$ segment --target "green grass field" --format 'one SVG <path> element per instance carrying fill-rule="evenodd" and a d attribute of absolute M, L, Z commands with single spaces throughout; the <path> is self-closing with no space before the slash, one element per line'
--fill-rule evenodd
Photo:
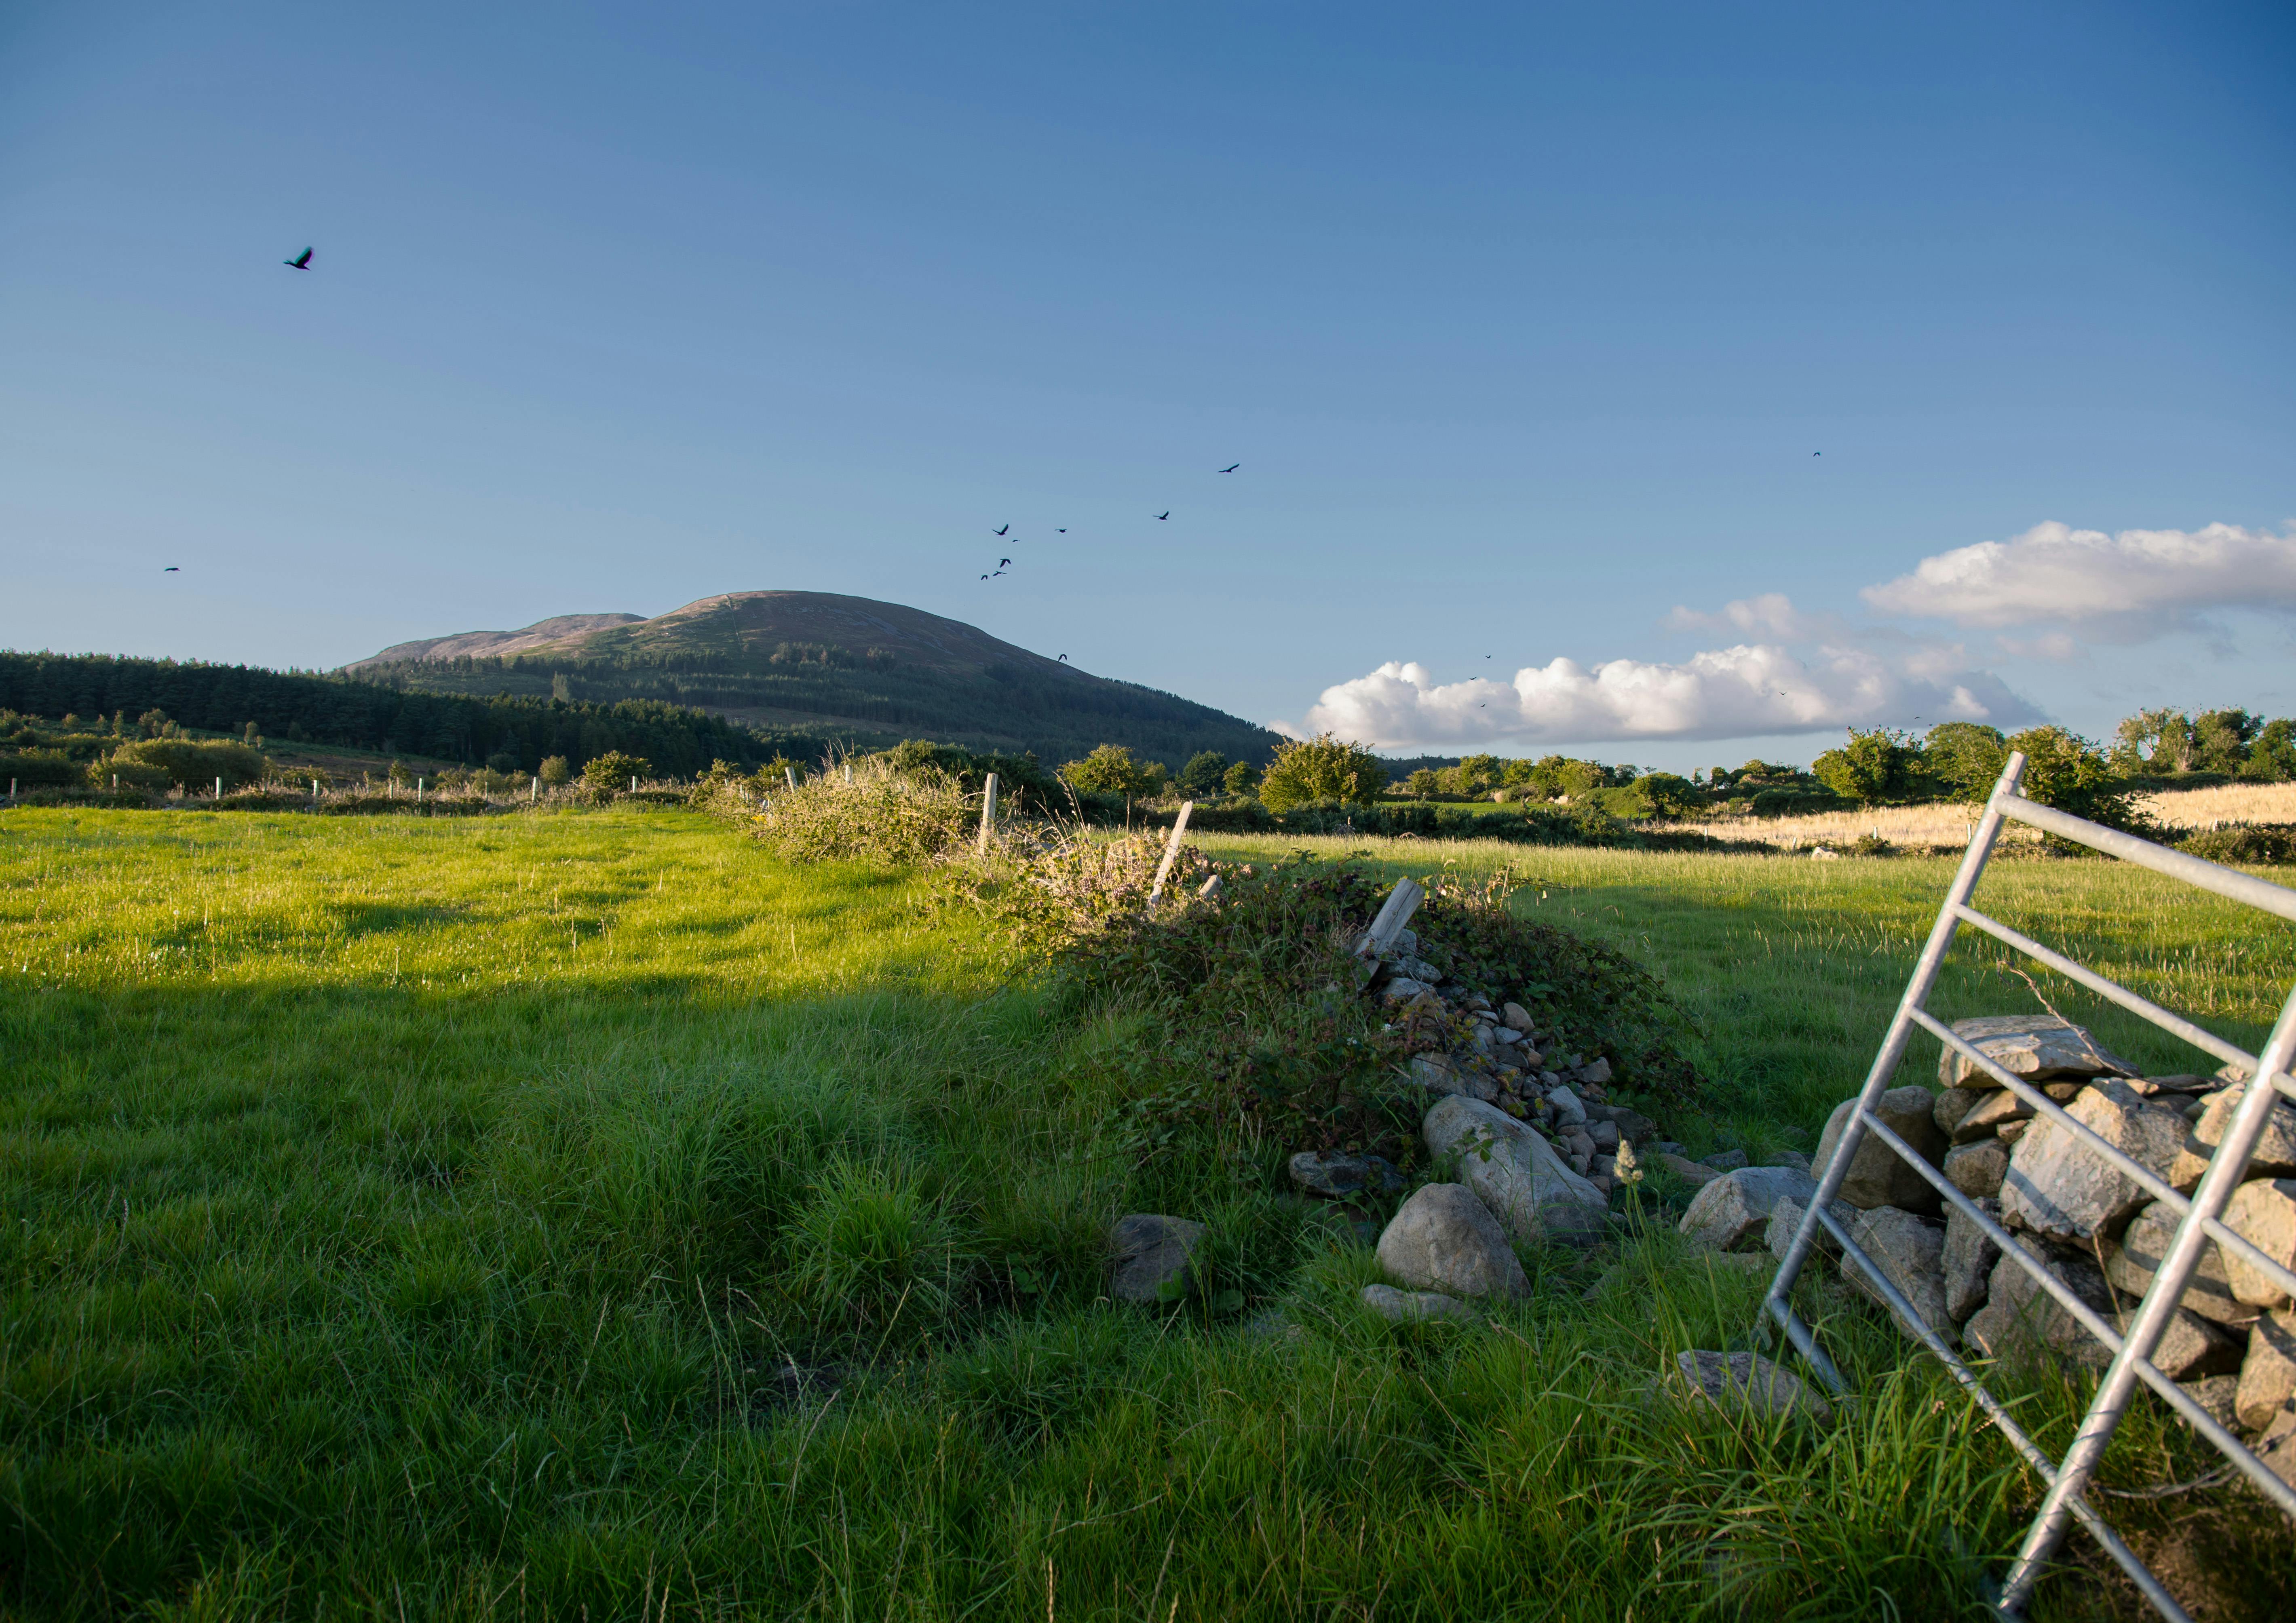
<path fill-rule="evenodd" d="M 1353 1304 L 1373 1266 L 1358 1229 L 1274 1187 L 1266 1154 L 1142 1151 L 1115 1060 L 1155 1035 L 1124 1006 L 1072 1007 L 1033 988 L 1006 950 L 914 876 L 777 865 L 724 826 L 671 811 L 427 820 L 20 810 L 0 816 L 0 1598 L 18 1616 L 144 1618 L 1367 1618 L 1978 1617 L 1974 1574 L 2013 1543 L 2035 1489 L 1936 1372 L 1821 1280 L 1808 1292 L 1865 1395 L 1833 1428 L 1738 1427 L 1666 1403 L 1651 1386 L 1673 1351 L 1743 1337 L 1764 1277 L 1680 1253 L 1661 1230 L 1604 1255 L 1527 1253 L 1538 1294 L 1480 1330 L 1390 1328 Z M 1805 1146 L 1831 1103 L 1855 1086 L 1948 872 L 1944 865 L 1390 846 L 1374 857 L 1415 869 L 1530 862 L 1523 905 L 1630 948 L 1669 977 L 1719 1087 L 1716 1113 L 1685 1137 Z M 2248 1039 L 2268 1023 L 2296 952 L 2210 906 L 2152 917 L 2168 888 L 2101 864 L 2030 863 L 1999 870 L 1986 905 Z M 2284 1525 L 2226 1499 L 2128 1504 L 2122 1525 L 2170 1566 L 2224 1571 L 2226 1616 L 2267 1616 L 2292 1581 Z M 1242 1312 L 1150 1315 L 1098 1299 L 1105 1223 L 1137 1209 L 1210 1221 L 1209 1274 L 1250 1299 Z M 2210 1456 L 2153 1411 L 2139 1409 L 2109 1463 L 2118 1487 L 2192 1476 Z M 2079 1547 L 2037 1617 L 2136 1615 Z M 2033 1006 L 1982 955 L 1955 969 L 1943 1003 L 1955 1014 Z M 2044 1439 L 2062 1447 L 2078 1394 L 2044 1383 L 2028 1402 Z M 2131 1059 L 2186 1064 L 2116 1018 L 2097 1025 Z"/>

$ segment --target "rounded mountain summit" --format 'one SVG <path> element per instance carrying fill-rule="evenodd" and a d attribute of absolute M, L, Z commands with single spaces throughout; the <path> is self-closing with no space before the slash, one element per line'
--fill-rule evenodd
<path fill-rule="evenodd" d="M 1278 736 L 1240 717 L 1140 684 L 1103 677 L 993 637 L 975 627 L 903 605 L 838 594 L 754 591 L 714 594 L 652 618 L 615 613 L 559 615 L 514 631 L 472 631 L 397 643 L 344 668 L 364 679 L 420 691 L 490 696 L 498 693 L 596 701 L 651 701 L 691 706 L 758 729 L 871 750 L 914 737 L 987 751 L 1032 751 L 1048 764 L 1075 758 L 1106 742 L 1177 766 L 1203 750 L 1264 764 Z"/>

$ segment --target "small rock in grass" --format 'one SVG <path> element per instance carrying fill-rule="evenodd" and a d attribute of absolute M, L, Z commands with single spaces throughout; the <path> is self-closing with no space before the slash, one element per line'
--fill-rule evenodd
<path fill-rule="evenodd" d="M 1505 1023 L 1512 1029 L 1527 1038 L 1534 1033 L 1534 1026 L 1531 1015 L 1518 1004 L 1508 1002 L 1504 1006 L 1502 1012 Z"/>
<path fill-rule="evenodd" d="M 1976 1200 L 1997 1197 L 2008 1169 L 2010 1152 L 1997 1139 L 1987 1139 L 1953 1148 L 1944 1158 L 1942 1170 L 1956 1189 Z"/>
<path fill-rule="evenodd" d="M 1749 1166 L 1750 1158 L 1742 1149 L 1733 1148 L 1717 1152 L 1699 1159 L 1707 1165 L 1719 1171 L 1726 1173 Z"/>
<path fill-rule="evenodd" d="M 1598 1155 L 1613 1154 L 1622 1140 L 1620 1130 L 1615 1122 L 1607 1120 L 1588 1122 L 1583 1130 Z"/>
<path fill-rule="evenodd" d="M 1742 1168 L 1717 1177 L 1699 1190 L 1678 1224 L 1678 1231 L 1696 1243 L 1720 1252 L 1751 1249 L 1760 1242 L 1778 1202 L 1784 1199 L 1807 1203 L 1815 1194 L 1816 1184 L 1807 1173 L 1782 1168 Z"/>
<path fill-rule="evenodd" d="M 1582 1079 L 1587 1083 L 1600 1086 L 1607 1085 L 1611 1078 L 1612 1071 L 1607 1057 L 1598 1057 L 1580 1067 Z"/>
<path fill-rule="evenodd" d="M 1567 1126 L 1575 1126 L 1584 1123 L 1587 1119 L 1586 1105 L 1570 1086 L 1557 1086 L 1547 1096 L 1549 1104 L 1553 1107 L 1558 1122 Z"/>
<path fill-rule="evenodd" d="M 1643 1138 L 1628 1135 L 1642 1150 L 1651 1155 L 1666 1155 L 1686 1156 L 1686 1146 L 1678 1142 L 1660 1140 L 1646 1141 Z"/>
<path fill-rule="evenodd" d="M 1163 1215 L 1133 1214 L 1118 1218 L 1111 1232 L 1113 1267 L 1110 1291 L 1117 1299 L 1150 1305 L 1172 1299 L 1174 1289 L 1186 1289 L 1189 1258 L 1208 1231 L 1202 1224 Z"/>
<path fill-rule="evenodd" d="M 1498 1090 L 1495 1081 L 1472 1070 L 1461 1066 L 1444 1055 L 1419 1054 L 1412 1059 L 1411 1078 L 1427 1089 L 1430 1094 L 1439 1096 L 1464 1095 L 1488 1102 L 1496 1099 Z"/>
<path fill-rule="evenodd" d="M 1653 1164 L 1685 1182 L 1702 1188 L 1724 1175 L 1715 1168 L 1673 1153 L 1657 1153 L 1648 1158 L 1646 1164 Z"/>
<path fill-rule="evenodd" d="M 2285 1483 L 2296 1488 L 2296 1404 L 2291 1404 L 2276 1412 L 2263 1432 L 2252 1444 L 2253 1451 L 2260 1461 Z"/>
<path fill-rule="evenodd" d="M 1421 1323 L 1439 1318 L 1466 1323 L 1480 1322 L 1480 1316 L 1467 1304 L 1453 1297 L 1433 1291 L 1404 1291 L 1387 1285 L 1376 1283 L 1365 1286 L 1360 1293 L 1363 1303 L 1382 1317 L 1398 1324 Z"/>
<path fill-rule="evenodd" d="M 1382 1157 L 1302 1152 L 1291 1156 L 1287 1169 L 1292 1181 L 1305 1192 L 1330 1196 L 1345 1196 L 1370 1190 L 1383 1193 L 1400 1193 L 1405 1181 L 1399 1172 Z"/>
<path fill-rule="evenodd" d="M 1529 1294 L 1529 1283 L 1501 1225 L 1468 1186 L 1457 1184 L 1424 1185 L 1406 1201 L 1380 1237 L 1375 1254 L 1382 1268 L 1406 1286 L 1467 1297 L 1521 1297 Z"/>
<path fill-rule="evenodd" d="M 1772 1167 L 1789 1168 L 1807 1173 L 1811 1171 L 1811 1163 L 1808 1157 L 1797 1151 L 1787 1149 L 1773 1151 L 1764 1164 Z"/>
<path fill-rule="evenodd" d="M 1408 977 L 1398 975 L 1390 980 L 1380 988 L 1379 995 L 1382 1004 L 1390 1006 L 1399 1006 L 1409 1003 L 1429 989 L 1424 984 Z"/>
<path fill-rule="evenodd" d="M 1751 1414 L 1761 1418 L 1791 1414 L 1823 1422 L 1832 1417 L 1829 1405 L 1796 1376 L 1770 1361 L 1752 1353 L 1693 1350 L 1677 1354 L 1675 1378 L 1678 1389 L 1694 1401 L 1708 1402 L 1726 1414 Z"/>

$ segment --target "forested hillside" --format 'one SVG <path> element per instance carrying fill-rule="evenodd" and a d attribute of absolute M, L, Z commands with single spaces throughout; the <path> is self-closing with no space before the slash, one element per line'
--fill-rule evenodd
<path fill-rule="evenodd" d="M 757 726 L 840 740 L 873 750 L 919 736 L 995 752 L 1032 751 L 1047 762 L 1080 757 L 1104 742 L 1175 766 L 1204 750 L 1264 764 L 1277 736 L 1239 717 L 1139 684 L 1102 677 L 993 637 L 972 626 L 898 604 L 827 594 L 750 592 L 708 598 L 650 619 L 581 632 L 537 646 L 529 633 L 472 633 L 399 646 L 349 668 L 361 678 L 415 693 L 521 695 L 607 703 L 635 699 L 698 707 Z M 519 642 L 520 651 L 504 656 L 406 658 L 400 650 L 480 644 L 483 639 Z"/>
<path fill-rule="evenodd" d="M 130 723 L 152 710 L 193 730 L 239 733 L 250 724 L 271 739 L 429 756 L 475 764 L 502 754 L 515 758 L 515 769 L 531 772 L 550 755 L 565 756 L 577 764 L 614 750 L 642 757 L 665 774 L 693 775 L 718 759 L 754 766 L 781 754 L 817 753 L 818 741 L 803 735 L 761 733 L 693 709 L 642 699 L 598 703 L 513 696 L 484 698 L 399 690 L 344 676 L 276 672 L 257 668 L 89 655 L 0 652 L 0 708 L 52 718 L 72 715 L 93 722 L 117 716 Z"/>

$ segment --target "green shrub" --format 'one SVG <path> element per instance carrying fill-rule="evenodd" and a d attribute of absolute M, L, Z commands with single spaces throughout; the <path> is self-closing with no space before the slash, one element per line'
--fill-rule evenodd
<path fill-rule="evenodd" d="M 1262 778 L 1259 770 L 1247 762 L 1239 760 L 1228 767 L 1223 776 L 1223 785 L 1228 794 L 1238 797 L 1252 794 Z"/>
<path fill-rule="evenodd" d="M 2006 741 L 2009 750 L 2024 752 L 2027 761 L 2020 791 L 2025 799 L 2065 811 L 2103 826 L 2142 834 L 2151 832 L 2151 822 L 2135 807 L 2136 790 L 2120 778 L 2095 743 L 2057 726 L 2041 726 L 2023 731 Z"/>
<path fill-rule="evenodd" d="M 2223 824 L 2194 833 L 2179 841 L 2177 848 L 2214 862 L 2230 864 L 2277 865 L 2296 862 L 2296 824 Z"/>
<path fill-rule="evenodd" d="M 1208 795 L 1220 791 L 1230 764 L 1226 757 L 1214 750 L 1197 753 L 1187 761 L 1177 777 L 1177 786 L 1184 792 L 1193 796 Z"/>
<path fill-rule="evenodd" d="M 1845 746 L 1821 753 L 1813 764 L 1812 775 L 1835 793 L 1863 807 L 1906 801 L 1921 794 L 1925 787 L 1922 749 L 1910 735 L 1879 727 L 1864 731 L 1851 728 Z"/>
<path fill-rule="evenodd" d="M 978 799 L 967 794 L 954 775 L 930 766 L 899 771 L 882 756 L 857 761 L 852 783 L 836 772 L 805 781 L 795 791 L 783 785 L 769 791 L 769 809 L 754 823 L 755 836 L 779 856 L 794 861 L 868 860 L 890 864 L 922 863 L 963 849 L 975 838 L 980 814 Z"/>
<path fill-rule="evenodd" d="M 644 759 L 619 751 L 609 751 L 591 758 L 583 767 L 582 783 L 587 792 L 603 799 L 629 791 L 633 779 L 643 779 L 652 775 L 652 764 Z"/>
<path fill-rule="evenodd" d="M 1291 807 L 1322 801 L 1366 805 L 1375 800 L 1390 782 L 1386 766 L 1363 745 L 1338 740 L 1329 732 L 1313 738 L 1279 744 L 1259 786 L 1259 798 L 1271 810 L 1280 813 Z"/>
<path fill-rule="evenodd" d="M 260 752 L 238 741 L 202 741 L 165 736 L 126 742 L 91 769 L 107 784 L 111 774 L 118 772 L 124 785 L 135 781 L 139 786 L 162 787 L 179 783 L 192 790 L 210 789 L 219 776 L 227 791 L 260 782 L 266 776 L 269 763 Z"/>
<path fill-rule="evenodd" d="M 545 786 L 554 789 L 565 786 L 571 780 L 571 772 L 568 758 L 561 754 L 545 757 L 540 763 L 537 774 Z"/>
<path fill-rule="evenodd" d="M 36 786 L 59 787 L 78 783 L 86 777 L 85 770 L 60 750 L 33 750 L 0 755 L 0 780 L 14 780 L 21 789 Z"/>
<path fill-rule="evenodd" d="M 1098 745 L 1083 759 L 1064 764 L 1057 772 L 1060 778 L 1078 791 L 1113 794 L 1135 797 L 1145 796 L 1160 784 L 1164 774 L 1160 764 L 1136 762 L 1129 747 L 1105 743 Z"/>

